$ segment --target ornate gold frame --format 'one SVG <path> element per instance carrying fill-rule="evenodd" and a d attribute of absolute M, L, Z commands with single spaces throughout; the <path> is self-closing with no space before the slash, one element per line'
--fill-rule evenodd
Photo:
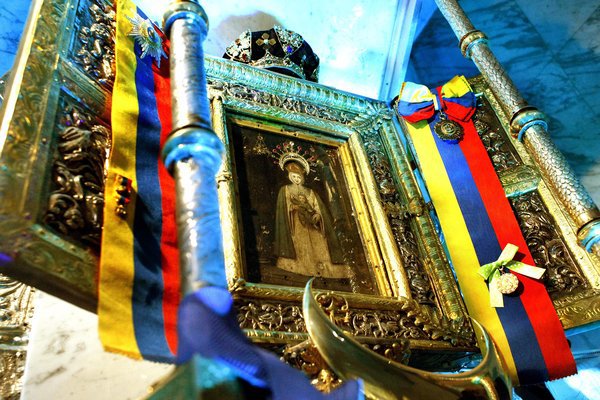
<path fill-rule="evenodd" d="M 31 12 L 21 42 L 15 65 L 7 85 L 5 100 L 1 111 L 0 146 L 0 251 L 12 258 L 12 262 L 3 267 L 3 272 L 93 311 L 96 301 L 96 272 L 97 256 L 93 249 L 78 242 L 75 235 L 62 234 L 51 228 L 45 222 L 52 190 L 50 186 L 56 164 L 55 154 L 60 129 L 56 119 L 74 109 L 87 125 L 109 127 L 110 117 L 107 106 L 110 95 L 110 85 L 101 85 L 82 68 L 73 45 L 78 33 L 73 27 L 84 5 L 74 0 L 36 1 L 32 3 Z"/>
<path fill-rule="evenodd" d="M 410 290 L 406 281 L 406 274 L 399 267 L 399 262 L 384 262 L 383 254 L 396 256 L 397 250 L 388 239 L 392 234 L 385 225 L 374 225 L 370 223 L 369 210 L 377 207 L 373 192 L 363 192 L 359 180 L 361 175 L 368 179 L 373 177 L 357 173 L 365 167 L 355 164 L 355 160 L 366 158 L 364 151 L 356 135 L 341 130 L 326 132 L 338 137 L 330 137 L 325 134 L 306 130 L 316 128 L 306 123 L 302 124 L 302 129 L 287 128 L 283 125 L 265 123 L 269 118 L 269 110 L 258 111 L 254 109 L 251 118 L 240 116 L 229 117 L 229 121 L 239 126 L 252 127 L 290 139 L 308 140 L 310 143 L 336 145 L 341 159 L 343 172 L 354 208 L 367 255 L 368 262 L 374 271 L 377 289 L 380 294 L 387 297 L 394 295 L 410 297 Z M 226 143 L 227 159 L 228 164 L 220 171 L 220 199 L 223 224 L 233 237 L 240 238 L 242 234 L 236 216 L 237 203 L 235 197 L 236 189 L 232 177 L 232 166 L 230 162 L 231 152 L 225 121 L 215 120 L 214 126 L 221 140 Z M 224 242 L 224 249 L 226 256 L 225 262 L 228 267 L 228 281 L 235 282 L 246 277 L 240 240 L 229 240 Z M 213 100 L 213 109 L 223 109 L 222 100 Z M 240 103 L 232 111 L 243 112 L 243 107 L 248 107 L 248 103 Z M 387 275 L 396 277 L 396 285 L 392 286 Z M 227 110 L 218 110 L 219 114 L 224 115 Z M 375 182 L 366 182 L 366 185 L 373 186 Z M 298 291 L 304 290 L 299 286 Z M 253 118 L 261 118 L 262 121 Z"/>
<path fill-rule="evenodd" d="M 374 346 L 406 338 L 419 349 L 474 350 L 474 341 L 461 299 L 426 206 L 423 201 L 392 112 L 384 103 L 220 59 L 207 57 L 206 65 L 216 131 L 224 138 L 224 117 L 231 111 L 275 124 L 284 124 L 348 141 L 346 158 L 356 165 L 356 180 L 349 183 L 363 192 L 361 230 L 371 230 L 369 218 L 378 221 L 369 253 L 377 273 L 382 296 L 373 296 L 333 293 L 330 298 L 331 315 Z M 96 297 L 97 249 L 80 241 L 80 229 L 64 222 L 64 232 L 49 223 L 48 215 L 53 194 L 68 194 L 79 213 L 86 214 L 86 199 L 99 193 L 69 194 L 61 183 L 78 181 L 76 175 L 64 180 L 57 166 L 63 161 L 59 150 L 69 121 L 84 121 L 79 127 L 92 135 L 110 126 L 109 103 L 112 82 L 101 74 L 103 65 L 110 64 L 110 51 L 89 61 L 79 39 L 87 25 L 100 21 L 108 30 L 112 16 L 105 13 L 91 18 L 89 5 L 100 4 L 93 0 L 37 0 L 34 5 L 22 43 L 15 70 L 10 79 L 2 113 L 0 169 L 0 251 L 13 260 L 2 268 L 7 274 L 90 310 L 95 310 Z M 230 284 L 241 307 L 275 307 L 298 316 L 302 291 L 292 288 L 243 284 L 235 261 L 240 238 L 234 235 L 226 240 Z M 306 337 L 306 331 L 286 326 L 270 329 L 253 329 L 249 320 L 247 333 L 261 341 L 294 342 Z M 226 215 L 231 212 L 231 201 L 223 201 L 225 233 L 237 228 Z M 220 176 L 222 196 L 226 199 L 229 173 L 225 167 Z M 356 318 L 361 318 L 363 327 L 378 326 L 382 329 L 359 328 Z M 80 146 L 71 151 L 83 153 L 89 149 Z M 67 218 L 65 209 L 58 218 Z"/>
<path fill-rule="evenodd" d="M 475 346 L 462 301 L 444 253 L 435 232 L 435 227 L 420 193 L 399 127 L 392 112 L 385 103 L 224 60 L 206 57 L 206 65 L 214 129 L 229 150 L 227 119 L 232 116 L 239 122 L 264 128 L 285 135 L 307 135 L 312 140 L 342 142 L 344 160 L 356 167 L 348 167 L 349 185 L 352 192 L 361 230 L 373 239 L 367 252 L 377 275 L 381 296 L 339 292 L 321 293 L 322 304 L 327 305 L 331 318 L 367 343 L 389 346 L 392 341 L 409 339 L 411 349 L 472 350 Z M 300 316 L 301 288 L 251 283 L 245 281 L 242 262 L 242 247 L 232 166 L 231 152 L 227 151 L 224 165 L 218 177 L 223 231 L 232 233 L 225 238 L 226 265 L 229 283 L 240 311 L 240 323 L 253 340 L 273 344 L 293 343 L 307 338 Z"/>

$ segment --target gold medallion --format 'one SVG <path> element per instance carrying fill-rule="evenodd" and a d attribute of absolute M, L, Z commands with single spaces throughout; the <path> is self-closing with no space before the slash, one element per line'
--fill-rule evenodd
<path fill-rule="evenodd" d="M 434 125 L 434 130 L 438 137 L 443 140 L 448 142 L 455 143 L 462 139 L 463 135 L 463 130 L 461 126 L 456 122 L 448 119 L 444 114 L 440 114 L 440 118 L 438 122 Z"/>

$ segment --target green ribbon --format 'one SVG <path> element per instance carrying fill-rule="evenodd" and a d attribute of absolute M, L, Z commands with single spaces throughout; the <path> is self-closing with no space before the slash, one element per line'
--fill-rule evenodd
<path fill-rule="evenodd" d="M 501 275 L 501 270 L 505 268 L 515 272 L 538 280 L 544 274 L 545 269 L 526 264 L 519 261 L 513 260 L 519 248 L 515 245 L 508 243 L 497 260 L 491 263 L 485 264 L 479 268 L 478 273 L 481 276 L 489 283 L 490 299 L 490 303 L 492 307 L 503 307 L 503 299 L 502 294 L 498 288 L 497 281 Z"/>

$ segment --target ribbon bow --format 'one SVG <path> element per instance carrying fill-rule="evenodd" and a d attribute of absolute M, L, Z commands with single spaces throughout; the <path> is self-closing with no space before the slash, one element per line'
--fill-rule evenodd
<path fill-rule="evenodd" d="M 529 265 L 519 261 L 513 260 L 518 250 L 517 246 L 509 243 L 505 247 L 497 261 L 486 264 L 480 267 L 478 272 L 483 278 L 489 282 L 490 301 L 491 307 L 503 307 L 503 293 L 508 294 L 512 292 L 516 287 L 512 290 L 503 291 L 500 286 L 502 283 L 501 279 L 503 275 L 511 275 L 516 278 L 516 276 L 502 270 L 507 269 L 532 278 L 537 279 L 541 278 L 545 271 L 545 269 Z M 516 283 L 518 286 L 518 279 Z"/>
<path fill-rule="evenodd" d="M 464 76 L 456 76 L 446 83 L 432 92 L 427 86 L 410 82 L 404 82 L 397 103 L 397 110 L 400 116 L 408 122 L 413 123 L 423 120 L 429 120 L 435 115 L 436 111 L 441 111 L 451 119 L 457 122 L 465 122 L 471 119 L 476 110 L 476 97 L 469 84 Z"/>

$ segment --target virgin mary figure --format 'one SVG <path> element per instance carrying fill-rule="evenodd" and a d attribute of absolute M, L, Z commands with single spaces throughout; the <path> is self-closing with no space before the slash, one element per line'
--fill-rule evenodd
<path fill-rule="evenodd" d="M 301 275 L 328 278 L 344 278 L 349 277 L 349 267 L 344 264 L 343 253 L 336 235 L 334 231 L 331 217 L 322 201 L 314 191 L 304 185 L 305 179 L 310 170 L 308 162 L 301 155 L 295 154 L 294 159 L 284 162 L 280 162 L 280 166 L 288 173 L 289 184 L 282 187 L 279 191 L 276 208 L 276 217 L 274 253 L 277 257 L 276 267 L 281 269 Z"/>

